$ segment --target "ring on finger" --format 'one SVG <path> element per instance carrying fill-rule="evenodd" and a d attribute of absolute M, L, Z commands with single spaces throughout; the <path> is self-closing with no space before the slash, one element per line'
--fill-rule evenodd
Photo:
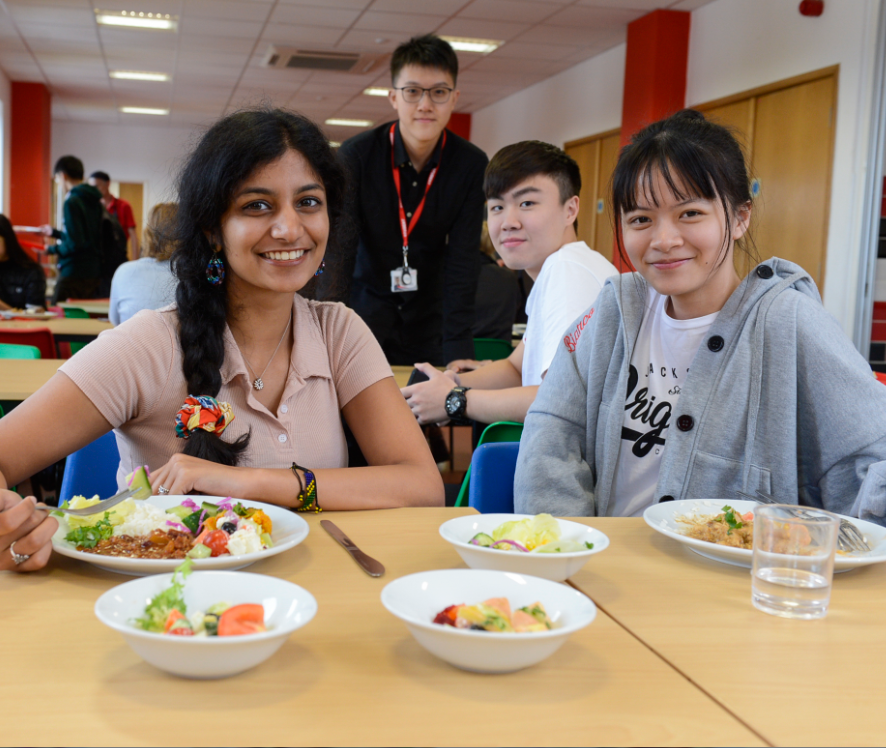
<path fill-rule="evenodd" d="M 19 554 L 14 550 L 15 540 L 10 546 L 9 550 L 13 561 L 16 566 L 18 566 L 24 563 L 30 559 L 30 555 L 26 554 Z"/>
<path fill-rule="evenodd" d="M 169 494 L 170 490 L 165 487 L 161 485 L 158 489 L 158 494 L 163 495 Z"/>

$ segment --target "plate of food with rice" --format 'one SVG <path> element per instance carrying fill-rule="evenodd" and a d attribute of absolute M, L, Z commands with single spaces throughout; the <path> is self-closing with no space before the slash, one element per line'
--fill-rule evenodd
<path fill-rule="evenodd" d="M 171 572 L 187 557 L 192 560 L 196 569 L 205 570 L 240 569 L 267 557 L 279 554 L 301 543 L 308 535 L 309 527 L 301 517 L 281 507 L 264 503 L 228 497 L 165 495 L 128 499 L 106 511 L 86 516 L 74 516 L 56 512 L 59 526 L 52 540 L 54 550 L 60 554 L 116 572 L 138 576 Z M 100 502 L 98 498 L 74 497 L 69 504 L 70 508 L 83 508 Z"/>
<path fill-rule="evenodd" d="M 718 499 L 694 499 L 653 504 L 644 511 L 643 518 L 652 529 L 683 544 L 690 550 L 704 557 L 727 564 L 748 568 L 752 567 L 753 527 L 753 516 L 759 504 L 754 501 Z M 857 518 L 845 517 L 859 529 L 872 550 L 868 552 L 836 552 L 834 572 L 843 572 L 859 567 L 886 561 L 886 528 Z"/>

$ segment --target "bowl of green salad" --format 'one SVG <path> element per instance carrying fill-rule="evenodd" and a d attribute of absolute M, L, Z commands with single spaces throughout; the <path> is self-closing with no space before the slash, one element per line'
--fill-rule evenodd
<path fill-rule="evenodd" d="M 294 584 L 274 577 L 244 572 L 216 571 L 191 571 L 192 561 L 186 560 L 174 573 L 142 577 L 117 586 L 104 593 L 96 602 L 95 614 L 102 623 L 119 632 L 134 651 L 151 665 L 178 676 L 199 679 L 228 677 L 259 665 L 279 649 L 293 632 L 310 622 L 317 612 L 317 601 L 308 591 Z"/>
<path fill-rule="evenodd" d="M 470 568 L 502 571 L 530 575 L 559 582 L 565 581 L 585 565 L 592 556 L 606 549 L 610 543 L 608 537 L 601 531 L 583 524 L 554 517 L 548 514 L 531 515 L 519 514 L 481 514 L 454 518 L 442 524 L 439 530 L 441 536 L 450 543 Z"/>

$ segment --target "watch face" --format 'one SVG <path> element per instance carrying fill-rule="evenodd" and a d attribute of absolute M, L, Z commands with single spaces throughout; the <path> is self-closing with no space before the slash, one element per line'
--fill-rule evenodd
<path fill-rule="evenodd" d="M 445 410 L 449 416 L 453 416 L 458 409 L 458 405 L 459 405 L 457 396 L 453 392 L 447 395 L 445 403 Z"/>

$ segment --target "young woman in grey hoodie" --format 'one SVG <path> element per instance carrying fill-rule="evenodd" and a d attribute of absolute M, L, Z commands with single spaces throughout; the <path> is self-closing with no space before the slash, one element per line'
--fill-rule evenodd
<path fill-rule="evenodd" d="M 824 309 L 814 282 L 798 265 L 776 258 L 765 261 L 740 280 L 732 260 L 737 247 L 755 256 L 747 231 L 752 208 L 748 174 L 740 147 L 728 130 L 686 109 L 639 132 L 621 153 L 613 178 L 612 199 L 619 250 L 639 272 L 610 278 L 595 304 L 567 332 L 526 419 L 515 480 L 515 509 L 520 512 L 573 516 L 635 516 L 655 502 L 695 498 L 735 499 L 737 491 L 765 490 L 786 503 L 801 503 L 886 524 L 886 387 L 875 380 L 867 363 Z"/>

